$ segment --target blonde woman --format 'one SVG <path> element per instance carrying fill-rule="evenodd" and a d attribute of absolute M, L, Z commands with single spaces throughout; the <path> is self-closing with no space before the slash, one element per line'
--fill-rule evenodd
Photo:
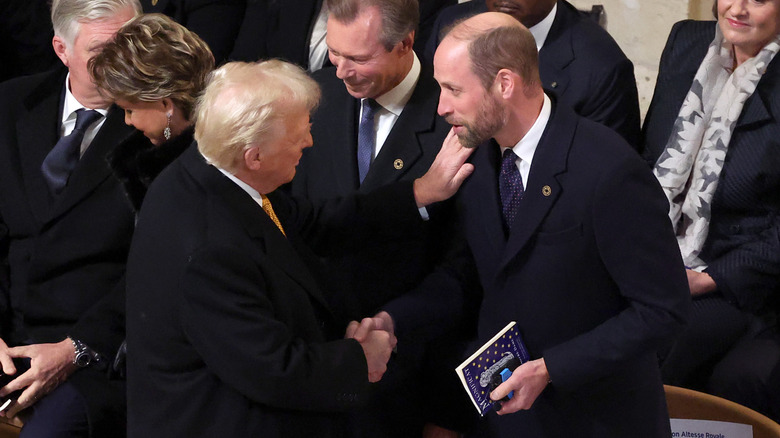
<path fill-rule="evenodd" d="M 163 14 L 146 14 L 135 18 L 120 29 L 115 38 L 106 44 L 100 53 L 89 62 L 89 70 L 101 93 L 116 102 L 125 112 L 125 123 L 143 132 L 154 146 L 147 148 L 116 148 L 110 162 L 111 167 L 123 183 L 127 194 L 135 210 L 138 210 L 148 187 L 157 174 L 186 149 L 193 142 L 193 108 L 196 99 L 205 86 L 207 76 L 214 69 L 214 59 L 207 45 L 195 34 Z"/>

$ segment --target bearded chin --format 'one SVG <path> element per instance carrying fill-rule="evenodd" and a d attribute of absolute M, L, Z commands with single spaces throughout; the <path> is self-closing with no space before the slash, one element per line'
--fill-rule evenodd
<path fill-rule="evenodd" d="M 464 134 L 458 134 L 459 141 L 463 147 L 471 149 L 475 148 L 489 139 L 491 137 L 488 135 L 481 135 L 470 127 L 464 125 Z"/>
<path fill-rule="evenodd" d="M 487 141 L 491 138 L 505 126 L 508 120 L 508 111 L 495 100 L 489 100 L 484 102 L 477 118 L 472 124 L 463 124 L 463 133 L 458 135 L 460 142 L 463 147 L 472 149 Z"/>

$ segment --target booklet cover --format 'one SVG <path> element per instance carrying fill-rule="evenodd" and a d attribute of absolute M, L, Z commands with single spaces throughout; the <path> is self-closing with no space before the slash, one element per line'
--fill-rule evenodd
<path fill-rule="evenodd" d="M 501 372 L 509 366 L 512 370 L 520 364 L 527 362 L 530 358 L 515 322 L 513 321 L 500 331 L 490 340 L 459 366 L 455 370 L 480 415 L 484 416 L 487 412 L 491 410 L 495 402 L 490 399 L 489 395 L 492 389 L 490 383 L 495 379 L 501 380 Z"/>

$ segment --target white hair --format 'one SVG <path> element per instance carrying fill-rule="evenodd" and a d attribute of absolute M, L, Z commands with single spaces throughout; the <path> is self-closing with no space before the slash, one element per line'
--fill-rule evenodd
<path fill-rule="evenodd" d="M 128 9 L 132 9 L 136 15 L 143 13 L 139 0 L 53 0 L 51 8 L 51 19 L 55 35 L 65 40 L 67 46 L 71 48 L 79 31 L 81 23 L 105 20 L 110 18 L 122 11 Z"/>

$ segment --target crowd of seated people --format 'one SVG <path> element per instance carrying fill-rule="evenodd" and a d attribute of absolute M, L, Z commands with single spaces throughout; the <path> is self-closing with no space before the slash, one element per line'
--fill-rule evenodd
<path fill-rule="evenodd" d="M 626 434 L 635 408 L 658 410 L 660 382 L 717 394 L 780 421 L 780 94 L 780 0 L 714 0 L 714 20 L 674 23 L 662 54 L 652 103 L 642 122 L 632 63 L 605 29 L 565 0 L 56 0 L 10 3 L 0 8 L 4 45 L 0 81 L 0 372 L 12 378 L 0 391 L 0 416 L 22 420 L 22 437 L 268 436 L 379 437 L 505 437 L 521 426 L 532 436 Z M 501 410 L 479 417 L 453 370 L 501 326 L 517 318 L 533 358 L 492 395 L 519 394 Z M 644 248 L 620 247 L 622 258 L 609 251 L 621 237 L 601 235 L 602 221 L 617 229 L 634 212 L 645 228 Z M 584 174 L 605 178 L 598 185 L 579 173 L 579 148 L 594 136 L 602 139 Z M 649 436 L 666 436 L 668 429 L 655 411 L 646 417 Z M 643 194 L 631 207 L 609 189 L 618 180 L 626 193 Z M 571 266 L 589 267 L 577 297 Z M 644 405 L 620 399 L 629 390 L 647 396 Z M 494 211 L 474 216 L 475 198 Z M 626 412 L 620 421 L 601 418 L 607 410 Z M 571 149 L 556 149 L 572 128 Z M 590 353 L 593 366 L 570 369 Z M 613 380 L 627 387 L 606 389 Z"/>

